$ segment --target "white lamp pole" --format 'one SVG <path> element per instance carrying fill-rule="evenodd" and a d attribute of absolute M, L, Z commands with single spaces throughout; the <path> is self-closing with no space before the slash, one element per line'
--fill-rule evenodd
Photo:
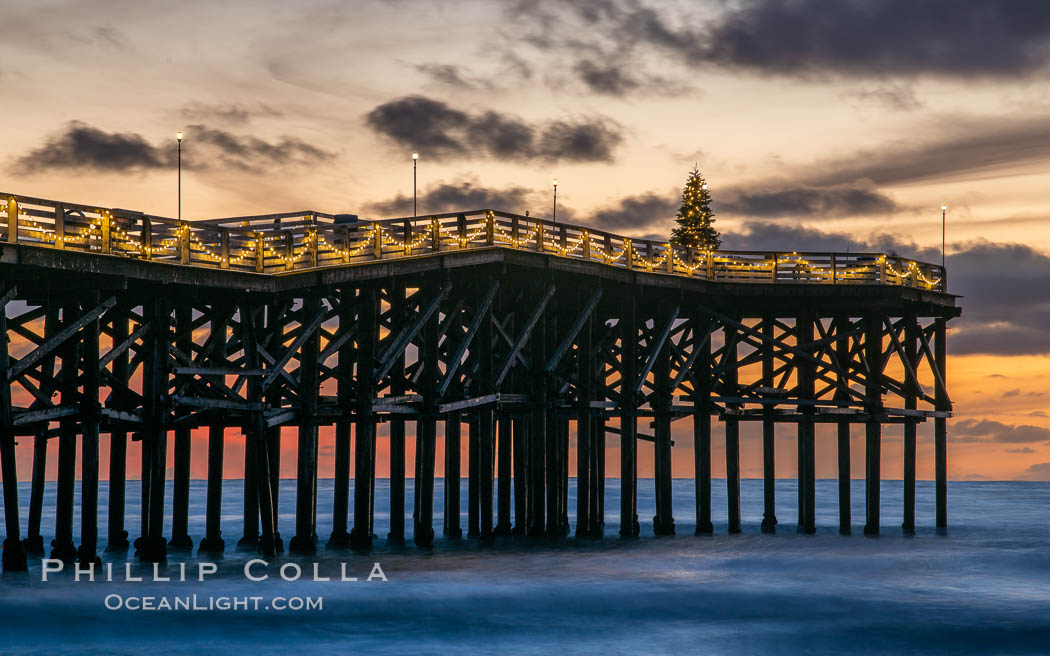
<path fill-rule="evenodd" d="M 416 189 L 417 179 L 417 164 L 419 157 L 419 152 L 412 152 L 413 168 L 413 217 L 418 216 L 417 207 L 417 193 Z"/>
<path fill-rule="evenodd" d="M 176 132 L 176 137 L 178 144 L 178 184 L 177 188 L 178 202 L 178 212 L 177 217 L 181 222 L 181 146 L 184 136 L 183 132 L 181 130 Z"/>
<path fill-rule="evenodd" d="M 557 195 L 558 179 L 556 178 L 552 180 L 553 188 L 553 213 L 552 217 L 554 223 L 556 223 Z"/>
<path fill-rule="evenodd" d="M 941 205 L 942 213 L 942 270 L 945 266 L 945 247 L 946 217 L 946 213 L 947 207 L 946 203 Z"/>

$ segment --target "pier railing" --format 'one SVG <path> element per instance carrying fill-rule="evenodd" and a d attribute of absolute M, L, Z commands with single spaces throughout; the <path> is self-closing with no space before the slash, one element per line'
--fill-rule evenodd
<path fill-rule="evenodd" d="M 717 282 L 898 285 L 945 292 L 947 275 L 943 267 L 882 253 L 779 252 L 767 251 L 704 251 L 652 240 L 638 239 L 594 229 L 493 210 L 478 210 L 393 219 L 340 222 L 340 215 L 309 211 L 191 221 L 167 218 L 124 209 L 106 208 L 2 193 L 0 197 L 0 240 L 10 243 L 89 252 L 185 265 L 274 274 L 283 272 L 420 256 L 446 251 L 499 247 L 532 251 L 634 270 L 706 279 Z"/>

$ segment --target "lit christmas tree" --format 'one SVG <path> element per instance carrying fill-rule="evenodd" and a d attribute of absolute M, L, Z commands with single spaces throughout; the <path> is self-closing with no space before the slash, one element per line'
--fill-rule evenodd
<path fill-rule="evenodd" d="M 714 213 L 710 210 L 711 196 L 706 183 L 698 169 L 695 165 L 685 184 L 680 208 L 676 216 L 677 227 L 672 230 L 671 242 L 677 245 L 705 250 L 717 250 L 721 244 L 720 234 L 714 227 Z"/>

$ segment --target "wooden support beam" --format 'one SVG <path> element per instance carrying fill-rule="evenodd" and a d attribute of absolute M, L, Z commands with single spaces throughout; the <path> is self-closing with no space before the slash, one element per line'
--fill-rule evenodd
<path fill-rule="evenodd" d="M 602 287 L 596 287 L 591 293 L 568 331 L 546 364 L 545 372 L 549 374 L 554 372 L 558 364 L 572 345 L 584 325 L 590 318 L 602 295 Z"/>
<path fill-rule="evenodd" d="M 478 431 L 478 480 L 480 527 L 480 537 L 484 540 L 491 540 L 493 536 L 494 457 L 495 436 L 494 405 L 481 405 L 476 411 Z M 493 346 L 494 336 L 490 305 L 482 318 L 478 334 L 478 362 L 481 392 L 495 393 L 499 390 L 492 385 L 494 361 Z"/>
<path fill-rule="evenodd" d="M 839 533 L 845 535 L 851 534 L 851 426 L 849 421 L 842 421 L 837 424 L 837 434 Z M 850 338 L 847 330 L 851 325 L 848 315 L 840 314 L 835 318 L 836 353 L 840 363 L 844 365 L 850 358 Z M 845 401 L 849 394 L 840 388 L 836 395 L 837 399 Z"/>
<path fill-rule="evenodd" d="M 107 552 L 122 553 L 129 549 L 128 533 L 125 529 L 126 485 L 128 432 L 122 428 L 112 428 L 110 432 L 108 490 L 108 525 Z M 111 313 L 110 334 L 113 344 L 119 344 L 128 338 L 130 330 L 129 316 L 125 311 Z M 126 348 L 111 359 L 113 376 L 120 384 L 127 385 L 130 379 L 129 356 Z M 103 416 L 107 416 L 106 408 L 103 408 Z"/>
<path fill-rule="evenodd" d="M 815 532 L 815 427 L 813 421 L 813 406 L 802 406 L 802 419 L 797 426 L 800 469 L 798 479 L 799 496 L 801 512 L 798 528 L 800 532 L 811 534 Z M 799 398 L 807 400 L 815 400 L 815 380 L 816 366 L 813 361 L 803 360 L 798 363 L 798 378 Z M 796 320 L 796 341 L 799 347 L 808 351 L 812 348 L 814 325 L 814 316 L 805 312 L 800 314 Z"/>
<path fill-rule="evenodd" d="M 462 538 L 461 517 L 461 473 L 460 469 L 461 455 L 461 414 L 458 410 L 442 412 L 444 418 L 445 440 L 444 514 L 443 531 L 445 536 L 454 539 Z"/>
<path fill-rule="evenodd" d="M 53 350 L 64 343 L 79 332 L 86 325 L 96 320 L 117 303 L 115 297 L 110 297 L 76 319 L 63 319 L 64 326 L 59 332 L 29 353 L 24 356 L 9 368 L 8 380 L 13 381 L 20 377 L 26 370 L 36 364 Z"/>
<path fill-rule="evenodd" d="M 776 502 L 775 449 L 775 424 L 773 407 L 767 404 L 764 408 L 762 428 L 763 477 L 763 518 L 760 529 L 765 533 L 773 533 L 778 522 L 775 511 Z M 774 384 L 774 360 L 773 349 L 769 341 L 775 338 L 775 326 L 772 316 L 763 316 L 761 326 L 762 334 L 767 340 L 761 352 L 761 375 L 762 385 L 766 388 L 772 388 Z"/>
<path fill-rule="evenodd" d="M 370 550 L 372 545 L 374 502 L 373 498 L 375 469 L 375 422 L 371 403 L 375 395 L 375 351 L 378 338 L 378 290 L 373 286 L 364 286 L 359 289 L 357 308 L 357 337 L 358 345 L 356 371 L 355 458 L 354 493 L 354 521 L 350 536 L 351 546 L 356 550 L 364 552 Z"/>
<path fill-rule="evenodd" d="M 654 393 L 650 398 L 650 404 L 654 412 L 654 463 L 656 514 L 653 520 L 654 534 L 659 535 L 672 535 L 676 532 L 673 516 L 673 481 L 671 447 L 671 424 L 670 409 L 672 398 L 670 383 L 672 354 L 671 349 L 662 348 L 667 341 L 671 326 L 678 316 L 677 306 L 671 314 L 652 351 L 647 366 L 652 372 Z"/>
<path fill-rule="evenodd" d="M 877 312 L 869 311 L 865 316 L 864 355 L 868 370 L 868 383 L 865 389 L 869 418 L 866 423 L 866 480 L 866 521 L 863 532 L 867 535 L 878 535 L 880 519 L 880 499 L 881 423 L 877 416 L 882 410 L 882 320 Z"/>
<path fill-rule="evenodd" d="M 76 451 L 76 420 L 72 415 L 60 419 L 59 434 L 59 455 L 56 497 L 55 536 L 50 557 L 69 563 L 75 559 L 76 552 L 73 540 L 74 486 Z M 72 338 L 75 332 L 68 329 L 72 326 L 82 327 L 87 323 L 74 319 L 78 309 L 78 305 L 70 304 L 62 308 L 62 322 L 66 326 L 50 341 L 55 346 L 61 346 L 60 356 L 62 361 L 60 377 L 61 404 L 72 406 L 79 401 L 78 386 L 78 373 L 80 341 Z M 63 334 L 69 335 L 66 339 L 58 340 Z"/>
<path fill-rule="evenodd" d="M 423 396 L 422 415 L 417 425 L 416 438 L 416 459 L 415 500 L 413 513 L 414 523 L 414 543 L 421 548 L 428 549 L 433 547 L 434 540 L 433 521 L 433 504 L 436 449 L 437 391 L 439 372 L 439 329 L 436 317 L 432 317 L 429 321 L 425 322 L 422 332 L 421 369 L 419 388 Z"/>
<path fill-rule="evenodd" d="M 577 348 L 576 359 L 577 381 L 577 445 L 576 538 L 598 537 L 598 530 L 592 514 L 593 505 L 592 498 L 596 493 L 592 468 L 596 443 L 593 434 L 593 412 L 590 405 L 598 385 L 596 364 L 594 360 L 593 319 L 593 308 L 591 308 L 576 330 Z"/>
<path fill-rule="evenodd" d="M 276 505 L 272 482 L 276 477 L 277 469 L 271 458 L 263 410 L 249 412 L 245 428 L 246 461 L 251 463 L 253 479 L 249 487 L 247 480 L 245 486 L 255 498 L 254 508 L 255 512 L 252 523 L 245 518 L 245 529 L 244 546 L 250 548 L 253 536 L 262 555 L 273 557 L 279 549 Z M 260 364 L 259 344 L 261 340 L 258 323 L 262 318 L 262 312 L 245 302 L 240 306 L 241 326 L 244 351 L 244 365 L 249 368 L 258 368 Z M 260 405 L 265 389 L 259 377 L 250 377 L 247 384 L 247 402 Z"/>
<path fill-rule="evenodd" d="M 82 429 L 81 442 L 81 543 L 77 553 L 80 564 L 87 566 L 93 564 L 102 565 L 97 553 L 98 529 L 99 460 L 99 424 L 100 420 L 99 389 L 99 343 L 100 331 L 98 319 L 85 325 L 82 334 L 82 393 L 79 405 L 79 418 Z M 88 304 L 98 303 L 98 291 L 88 293 Z"/>
<path fill-rule="evenodd" d="M 181 549 L 192 549 L 193 542 L 188 533 L 191 444 L 190 428 L 185 426 L 177 427 L 174 431 L 174 452 L 172 518 L 172 533 L 169 543 L 169 547 Z M 175 307 L 176 348 L 185 353 L 191 352 L 193 345 L 192 308 L 185 303 L 180 303 Z M 184 406 L 177 409 L 176 418 L 183 417 L 187 414 Z"/>
<path fill-rule="evenodd" d="M 678 306 L 675 306 L 657 337 L 651 345 L 643 367 L 635 383 L 635 393 L 640 392 L 646 380 L 657 361 L 680 311 Z"/>
<path fill-rule="evenodd" d="M 267 388 L 273 383 L 277 376 L 283 374 L 288 375 L 284 368 L 296 353 L 300 351 L 304 343 L 314 337 L 316 332 L 324 321 L 327 314 L 326 309 L 318 308 L 309 322 L 300 326 L 300 331 L 282 357 L 274 362 L 262 382 L 263 389 Z M 308 315 L 304 311 L 304 317 Z"/>
<path fill-rule="evenodd" d="M 637 445 L 636 441 L 637 423 L 637 357 L 638 329 L 636 299 L 633 294 L 627 294 L 620 305 L 620 347 L 621 387 L 620 391 L 621 467 L 621 476 L 620 537 L 636 537 L 640 531 L 637 514 Z"/>
<path fill-rule="evenodd" d="M 903 504 L 903 515 L 902 530 L 906 533 L 914 533 L 915 529 L 916 444 L 917 420 L 909 418 L 904 425 Z M 919 333 L 921 329 L 914 314 L 908 312 L 904 318 L 904 342 L 901 356 L 906 365 L 905 388 L 910 392 L 905 397 L 905 410 L 916 410 L 918 397 L 921 391 L 913 364 L 916 360 Z M 891 334 L 896 342 L 896 337 L 891 328 Z"/>
<path fill-rule="evenodd" d="M 696 534 L 701 535 L 714 533 L 711 515 L 711 430 L 710 399 L 712 387 L 711 370 L 711 348 L 710 339 L 706 339 L 694 347 L 699 353 L 692 366 L 696 388 L 693 397 L 694 454 L 696 521 Z M 694 311 L 690 319 L 695 325 L 694 331 L 710 334 L 712 320 L 698 311 Z"/>
<path fill-rule="evenodd" d="M 451 281 L 446 281 L 439 291 L 421 311 L 415 318 L 412 323 L 405 327 L 392 342 L 380 359 L 375 375 L 377 381 L 382 379 L 387 374 L 394 363 L 398 355 L 402 354 L 405 347 L 416 337 L 423 326 L 435 313 L 450 291 L 452 287 Z"/>
<path fill-rule="evenodd" d="M 497 442 L 497 476 L 498 480 L 497 489 L 497 521 L 494 530 L 494 535 L 510 535 L 512 528 L 511 518 L 512 508 L 512 427 L 513 421 L 508 412 L 499 412 L 498 417 Z"/>
<path fill-rule="evenodd" d="M 170 302 L 164 297 L 154 297 L 146 302 L 146 318 L 153 326 L 145 350 L 147 354 L 143 369 L 143 385 L 144 415 L 148 423 L 143 432 L 143 450 L 147 453 L 149 471 L 148 530 L 139 549 L 139 557 L 148 562 L 163 562 L 166 558 L 166 542 L 163 536 L 164 521 L 167 438 L 166 425 L 170 409 L 169 386 L 171 311 Z"/>
<path fill-rule="evenodd" d="M 499 288 L 499 280 L 497 279 L 491 282 L 487 291 L 479 304 L 463 338 L 459 342 L 455 352 L 447 364 L 447 370 L 438 388 L 438 397 L 443 397 L 455 377 L 463 358 L 481 326 L 482 320 L 488 316 L 491 321 L 490 309 Z"/>
<path fill-rule="evenodd" d="M 740 485 L 739 440 L 739 420 L 734 414 L 725 416 L 725 446 L 728 513 L 728 532 L 732 534 L 741 532 Z M 738 388 L 738 370 L 735 364 L 737 357 L 737 343 L 736 328 L 727 325 L 724 330 L 726 344 L 723 359 L 726 366 L 724 377 L 726 392 L 734 396 Z M 728 409 L 735 409 L 735 404 L 728 404 Z"/>
<path fill-rule="evenodd" d="M 501 366 L 492 387 L 499 389 L 510 371 L 515 359 L 525 344 L 528 343 L 534 329 L 541 318 L 550 300 L 554 295 L 556 287 L 552 281 L 548 285 L 544 294 L 540 299 L 529 316 Z"/>
<path fill-rule="evenodd" d="M 135 331 L 128 335 L 125 330 L 121 332 L 122 341 L 116 346 L 106 353 L 99 361 L 99 369 L 101 370 L 117 359 L 125 355 L 130 348 L 141 341 L 148 332 L 151 325 L 147 322 L 138 326 Z M 115 332 L 114 334 L 114 342 L 117 338 Z"/>
<path fill-rule="evenodd" d="M 199 544 L 199 553 L 219 554 L 224 552 L 225 542 L 221 536 L 222 494 L 225 438 L 225 425 L 220 421 L 212 421 L 208 427 L 208 448 L 205 534 Z M 215 345 L 209 354 L 210 368 L 215 370 L 214 376 L 225 376 L 224 370 L 228 368 L 226 364 L 227 346 L 227 317 L 225 312 L 218 312 L 214 306 L 210 329 L 212 333 L 210 339 L 215 339 Z M 179 367 L 174 372 L 179 375 Z"/>
<path fill-rule="evenodd" d="M 309 337 L 301 342 L 299 357 L 299 376 L 298 395 L 300 418 L 298 429 L 296 506 L 296 532 L 289 544 L 289 553 L 311 554 L 316 552 L 317 458 L 318 451 L 317 410 L 319 387 L 318 358 L 320 350 L 320 339 L 316 328 L 309 332 Z M 320 298 L 314 295 L 303 297 L 303 316 L 323 315 Z"/>
<path fill-rule="evenodd" d="M 512 432 L 514 503 L 514 524 L 512 532 L 517 535 L 524 535 L 527 530 L 528 489 L 529 475 L 527 467 L 529 448 L 528 442 L 531 432 L 528 418 L 519 416 L 512 419 Z"/>
<path fill-rule="evenodd" d="M 9 348 L 8 341 L 7 314 L 7 294 L 0 305 L 0 472 L 3 478 L 3 493 L 6 537 L 3 543 L 2 568 L 4 572 L 27 571 L 27 560 L 21 537 L 20 528 L 16 454 L 13 427 Z M 13 200 L 9 204 L 9 226 L 16 225 L 17 208 L 12 211 Z"/>
<path fill-rule="evenodd" d="M 34 437 L 33 467 L 31 483 L 30 504 L 26 537 L 23 541 L 26 554 L 42 556 L 45 554 L 42 537 L 40 533 L 46 469 L 48 431 L 41 427 Z"/>
<path fill-rule="evenodd" d="M 935 461 L 935 520 L 937 530 L 947 529 L 947 426 L 945 416 L 937 416 L 934 423 Z M 937 380 L 941 381 L 935 392 L 937 411 L 948 413 L 952 407 L 944 382 L 947 378 L 946 318 L 937 318 L 935 322 L 934 353 L 930 360 Z M 922 331 L 918 333 L 929 354 L 929 345 L 926 341 Z"/>
<path fill-rule="evenodd" d="M 333 499 L 333 528 L 327 544 L 328 549 L 344 549 L 350 546 L 350 535 L 348 529 L 352 415 L 355 409 L 353 392 L 355 352 L 353 343 L 348 337 L 354 333 L 354 290 L 345 288 L 339 292 L 338 321 L 339 328 L 336 339 L 343 340 L 338 348 L 337 381 L 337 400 L 341 415 L 335 421 L 335 445 Z M 392 525 L 397 518 L 392 511 L 391 517 Z M 393 471 L 391 471 L 391 484 L 393 489 Z M 394 446 L 392 435 L 391 442 L 391 452 Z M 322 352 L 322 362 L 326 352 Z"/>

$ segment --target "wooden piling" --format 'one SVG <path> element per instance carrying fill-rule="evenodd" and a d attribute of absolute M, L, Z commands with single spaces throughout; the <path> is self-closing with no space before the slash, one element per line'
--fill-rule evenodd
<path fill-rule="evenodd" d="M 732 534 L 741 532 L 740 485 L 739 440 L 739 404 L 727 404 L 727 411 L 725 417 L 725 448 L 728 515 L 728 532 Z M 724 362 L 727 369 L 725 375 L 725 394 L 732 397 L 738 396 L 737 341 L 737 334 L 735 330 L 728 327 L 725 330 L 725 353 Z"/>
<path fill-rule="evenodd" d="M 170 400 L 168 395 L 169 375 L 171 316 L 171 303 L 163 296 L 146 301 L 148 308 L 147 316 L 152 328 L 149 339 L 149 350 L 144 364 L 143 383 L 147 428 L 142 437 L 149 453 L 149 517 L 147 537 L 139 554 L 142 559 L 152 563 L 166 560 L 166 542 L 163 536 L 168 414 L 170 406 Z"/>
<path fill-rule="evenodd" d="M 635 390 L 637 375 L 637 352 L 638 332 L 636 300 L 633 294 L 624 299 L 621 311 L 621 397 L 620 401 L 621 467 L 621 494 L 620 533 L 621 537 L 633 537 L 638 535 L 640 531 L 637 518 L 637 450 L 637 396 Z"/>
<path fill-rule="evenodd" d="M 592 412 L 590 404 L 595 395 L 595 389 L 597 385 L 593 348 L 593 320 L 589 315 L 581 327 L 577 339 L 577 373 L 579 384 L 577 395 L 577 486 L 576 494 L 577 508 L 576 538 L 594 537 L 597 532 L 593 516 L 594 477 L 592 469 L 594 462 L 594 447 Z"/>
<path fill-rule="evenodd" d="M 775 408 L 767 403 L 763 408 L 762 431 L 763 475 L 763 516 L 761 527 L 762 533 L 774 533 L 778 522 L 775 513 L 776 485 L 775 466 Z M 775 387 L 774 370 L 774 350 L 768 346 L 762 351 L 761 374 L 763 387 L 770 389 Z M 773 342 L 775 332 L 775 323 L 772 316 L 767 315 L 762 318 L 761 329 L 767 345 Z"/>
<path fill-rule="evenodd" d="M 798 444 L 801 467 L 798 484 L 802 514 L 799 518 L 799 532 L 810 534 L 815 533 L 815 435 L 814 410 L 812 406 L 806 406 L 800 409 L 802 416 L 798 424 Z M 807 399 L 815 399 L 816 362 L 805 358 L 798 361 L 798 381 L 800 397 Z M 801 313 L 796 321 L 796 328 L 798 348 L 810 356 L 814 355 L 812 344 L 814 337 L 814 317 L 808 313 Z"/>
<path fill-rule="evenodd" d="M 246 429 L 246 452 L 254 470 L 253 490 L 256 497 L 257 519 L 260 532 L 258 539 L 258 550 L 262 555 L 271 557 L 277 554 L 277 532 L 276 515 L 271 483 L 273 476 L 267 439 L 266 420 L 261 410 L 254 409 L 249 412 Z M 240 308 L 244 333 L 244 359 L 246 368 L 257 370 L 261 364 L 258 346 L 260 338 L 257 321 L 262 319 L 262 309 L 243 303 Z M 264 392 L 261 376 L 249 376 L 247 386 L 247 400 L 255 409 L 261 406 Z"/>
<path fill-rule="evenodd" d="M 393 544 L 402 544 L 405 539 L 405 514 L 406 422 L 401 416 L 392 416 L 389 421 L 389 435 L 390 469 L 389 473 L 390 499 L 390 530 L 388 538 Z M 405 322 L 405 299 L 406 289 L 404 283 L 395 280 L 391 286 L 390 314 L 395 325 Z M 396 396 L 403 394 L 408 390 L 405 378 L 405 358 L 403 352 L 395 355 L 395 360 L 390 372 L 390 393 Z M 406 226 L 405 241 L 410 239 L 410 231 Z"/>
<path fill-rule="evenodd" d="M 415 505 L 413 510 L 414 526 L 414 541 L 417 546 L 426 549 L 432 548 L 434 543 L 433 518 L 433 505 L 436 447 L 436 427 L 438 406 L 437 387 L 439 380 L 439 333 L 438 318 L 436 314 L 425 322 L 422 329 L 422 343 L 421 356 L 422 374 L 420 380 L 420 389 L 422 393 L 421 417 L 417 425 L 416 451 L 417 469 Z M 429 293 L 437 293 L 437 288 L 431 287 Z"/>
<path fill-rule="evenodd" d="M 670 385 L 671 349 L 666 346 L 651 355 L 656 359 L 653 368 L 654 392 L 649 401 L 654 412 L 654 463 L 656 514 L 653 519 L 653 527 L 655 535 L 672 535 L 676 532 L 673 516 L 673 491 L 671 445 L 671 412 L 672 392 Z"/>
<path fill-rule="evenodd" d="M 461 413 L 455 411 L 444 414 L 445 456 L 444 496 L 444 514 L 443 531 L 445 536 L 455 539 L 462 537 L 460 488 L 461 484 L 460 462 L 461 458 Z"/>
<path fill-rule="evenodd" d="M 480 537 L 484 540 L 491 540 L 493 536 L 494 459 L 495 433 L 494 408 L 492 404 L 484 404 L 477 409 L 478 443 L 478 489 L 479 501 L 478 508 Z M 482 394 L 493 394 L 497 391 L 492 385 L 494 364 L 493 359 L 493 329 L 490 304 L 485 310 L 477 333 L 478 361 L 478 369 L 481 382 L 477 391 Z"/>
<path fill-rule="evenodd" d="M 934 418 L 935 460 L 935 514 L 936 528 L 942 530 L 947 528 L 947 421 L 944 416 Z M 943 384 L 936 386 L 935 394 L 936 410 L 943 412 L 950 412 L 952 407 L 945 387 L 947 383 L 947 346 L 946 319 L 939 317 L 935 321 L 934 354 L 935 366 Z"/>
<path fill-rule="evenodd" d="M 866 521 L 864 529 L 865 535 L 878 535 L 880 519 L 880 492 L 881 436 L 882 394 L 881 385 L 882 363 L 882 341 L 881 318 L 877 313 L 870 312 L 865 315 L 864 356 L 867 364 L 868 374 L 865 389 L 867 420 L 865 426 L 866 466 Z"/>
<path fill-rule="evenodd" d="M 348 530 L 352 416 L 355 407 L 353 395 L 354 353 L 352 339 L 347 339 L 338 349 L 337 380 L 336 395 L 341 415 L 335 419 L 335 433 L 332 532 L 326 545 L 327 549 L 344 549 L 350 546 L 350 535 Z M 341 290 L 338 317 L 338 329 L 341 338 L 354 328 L 354 297 L 348 290 Z"/>
<path fill-rule="evenodd" d="M 82 429 L 81 443 L 81 543 L 77 553 L 78 561 L 85 565 L 97 563 L 102 566 L 97 554 L 98 526 L 99 459 L 99 425 L 101 408 L 99 404 L 99 341 L 100 335 L 99 318 L 87 323 L 82 330 L 82 396 L 77 408 Z M 85 295 L 90 307 L 98 306 L 99 292 L 93 291 Z"/>
<path fill-rule="evenodd" d="M 315 329 L 301 344 L 299 358 L 299 413 L 297 464 L 296 512 L 296 534 L 289 543 L 289 553 L 311 554 L 316 551 L 317 450 L 318 435 L 317 424 L 319 332 Z M 300 327 L 305 332 L 313 323 L 314 319 L 321 311 L 320 297 L 310 295 L 303 298 Z"/>
<path fill-rule="evenodd" d="M 837 423 L 837 434 L 839 533 L 845 535 L 851 534 L 851 422 L 847 419 L 840 419 Z M 847 315 L 839 315 L 836 320 L 836 355 L 839 363 L 848 363 L 850 359 L 850 340 L 847 333 L 852 325 Z M 840 386 L 834 397 L 841 402 L 849 399 L 849 393 Z M 848 380 L 841 372 L 838 378 L 841 385 L 848 386 Z"/>
<path fill-rule="evenodd" d="M 194 543 L 188 534 L 189 493 L 190 481 L 191 437 L 190 428 L 180 425 L 174 429 L 174 452 L 172 516 L 172 534 L 168 545 L 173 548 L 190 549 Z M 192 335 L 192 310 L 186 303 L 179 303 L 175 309 L 176 339 L 176 348 L 188 355 L 192 353 L 193 340 Z M 189 413 L 180 409 L 176 416 L 182 417 Z"/>
<path fill-rule="evenodd" d="M 1 560 L 3 572 L 27 571 L 27 561 L 20 530 L 17 472 L 11 391 L 9 346 L 7 336 L 7 304 L 6 299 L 0 306 L 0 471 L 3 477 L 3 493 L 6 537 L 3 543 L 2 559 Z M 8 220 L 12 226 L 16 222 Z"/>
<path fill-rule="evenodd" d="M 508 412 L 499 412 L 497 422 L 497 476 L 498 480 L 497 489 L 497 521 L 494 531 L 494 535 L 507 535 L 511 533 L 512 527 L 512 425 L 513 421 Z"/>
<path fill-rule="evenodd" d="M 208 445 L 206 511 L 206 524 L 205 535 L 199 543 L 199 552 L 216 554 L 224 551 L 225 543 L 221 536 L 221 515 L 225 436 L 225 424 L 221 417 L 215 417 L 208 427 Z M 219 312 L 212 308 L 216 313 L 211 322 L 212 339 L 216 340 L 210 356 L 212 365 L 217 368 L 226 367 L 226 341 L 227 323 L 224 317 L 218 316 Z M 221 377 L 216 376 L 216 382 L 222 382 Z"/>
<path fill-rule="evenodd" d="M 67 416 L 59 420 L 59 448 L 56 499 L 55 532 L 50 557 L 69 563 L 76 559 L 76 550 L 73 541 L 74 485 L 76 453 L 76 416 Z M 79 353 L 80 346 L 79 339 L 69 338 L 61 348 L 61 404 L 66 405 L 75 405 L 78 395 Z M 74 304 L 66 304 L 62 311 L 62 324 L 70 325 L 78 313 L 78 306 Z"/>
<path fill-rule="evenodd" d="M 711 343 L 708 336 L 711 329 L 710 319 L 698 312 L 691 318 L 696 336 L 693 348 L 700 350 L 694 361 L 693 368 L 694 389 L 692 397 L 693 403 L 694 461 L 696 535 L 704 535 L 714 533 L 711 512 L 711 429 L 710 398 L 712 389 L 711 360 Z"/>
<path fill-rule="evenodd" d="M 372 545 L 374 501 L 373 496 L 373 481 L 375 474 L 374 446 L 375 436 L 375 422 L 372 408 L 376 384 L 375 378 L 376 344 L 378 337 L 378 295 L 375 287 L 365 286 L 359 290 L 357 306 L 357 333 L 358 337 L 355 428 L 354 520 L 350 540 L 352 548 L 359 551 L 369 551 Z"/>
<path fill-rule="evenodd" d="M 108 490 L 108 534 L 106 552 L 125 552 L 129 548 L 128 533 L 125 528 L 126 483 L 127 463 L 127 431 L 122 428 L 115 428 L 110 431 Z M 110 333 L 113 345 L 117 346 L 127 340 L 130 334 L 130 327 L 127 313 L 122 309 L 111 311 Z M 112 361 L 112 374 L 116 384 L 128 386 L 130 373 L 130 359 L 126 350 Z"/>
<path fill-rule="evenodd" d="M 904 430 L 903 499 L 903 515 L 902 530 L 906 533 L 914 533 L 915 529 L 916 446 L 917 421 L 909 416 L 905 419 Z M 905 368 L 905 408 L 914 411 L 917 407 L 918 396 L 921 392 L 918 381 L 913 374 L 918 350 L 918 327 L 916 316 L 908 314 L 904 318 L 905 323 L 903 355 L 908 364 Z"/>
<path fill-rule="evenodd" d="M 528 441 L 530 430 L 527 417 L 522 416 L 515 416 L 512 420 L 512 442 L 513 458 L 512 462 L 514 494 L 514 518 L 513 533 L 517 535 L 524 535 L 527 530 L 527 508 L 529 495 L 528 488 L 528 482 L 527 461 L 529 452 Z"/>

